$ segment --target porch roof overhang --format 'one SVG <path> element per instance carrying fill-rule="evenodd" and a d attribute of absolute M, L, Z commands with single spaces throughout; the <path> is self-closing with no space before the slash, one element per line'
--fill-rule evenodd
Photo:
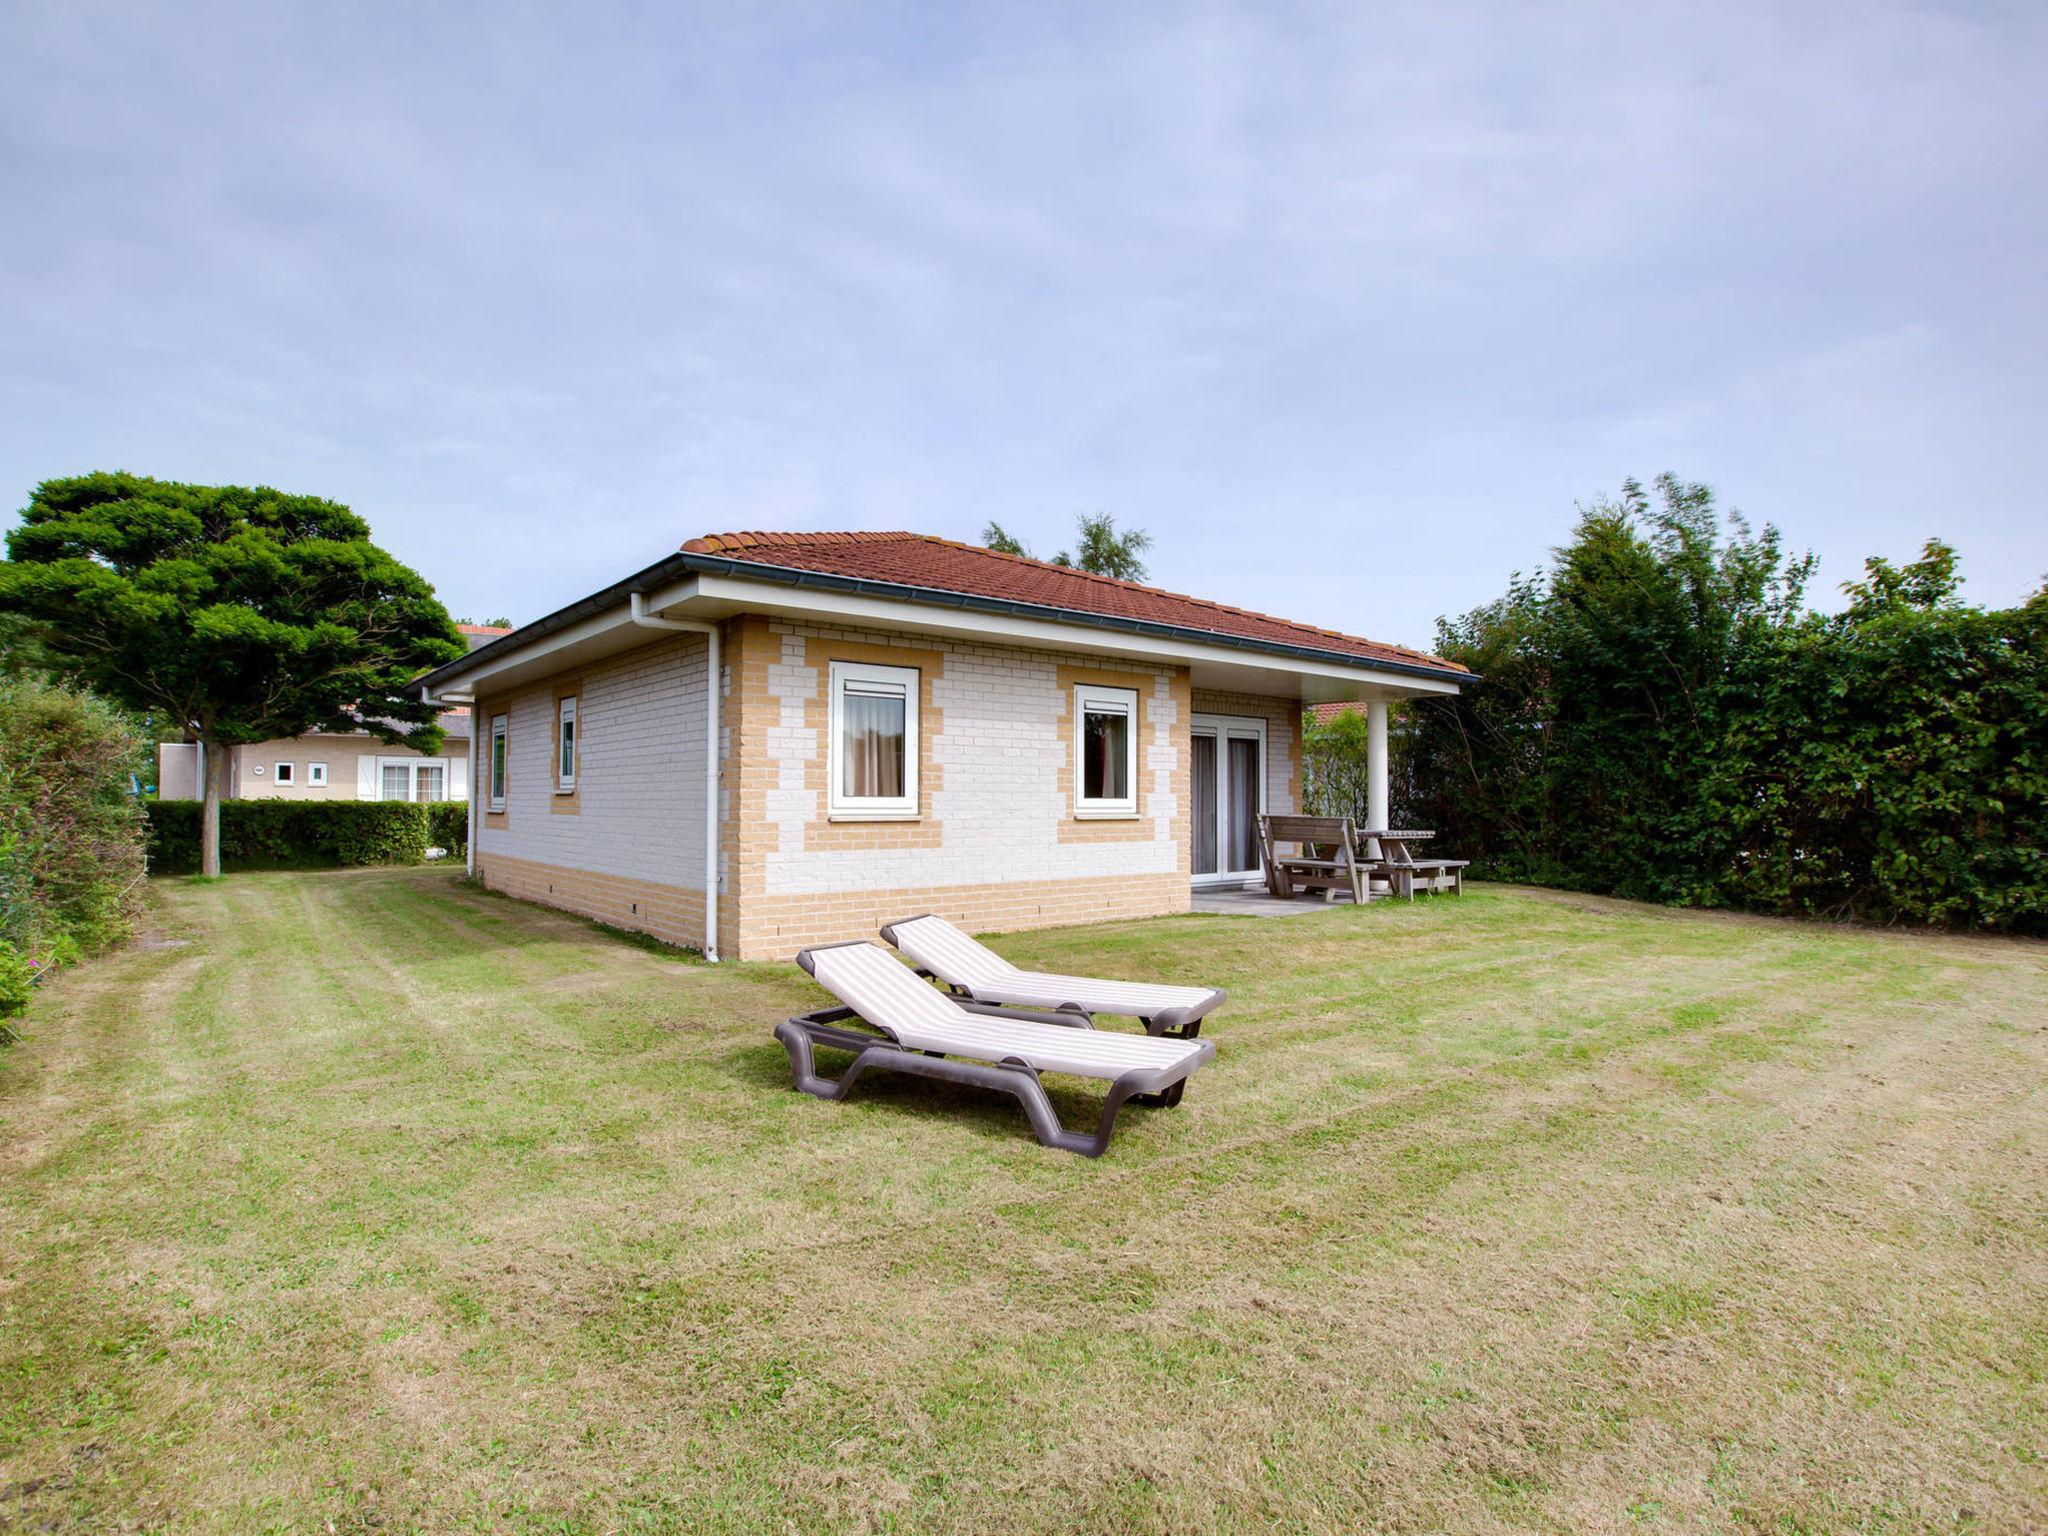
<path fill-rule="evenodd" d="M 1310 703 L 1455 694 L 1475 677 L 1468 672 L 1247 639 L 1203 630 L 746 561 L 682 551 L 426 674 L 419 680 L 430 696 L 451 703 L 472 702 L 479 692 L 509 689 L 646 644 L 651 634 L 631 613 L 637 595 L 644 615 L 711 622 L 746 612 L 799 621 L 831 621 L 932 636 L 1188 665 L 1194 687 L 1291 698 Z"/>

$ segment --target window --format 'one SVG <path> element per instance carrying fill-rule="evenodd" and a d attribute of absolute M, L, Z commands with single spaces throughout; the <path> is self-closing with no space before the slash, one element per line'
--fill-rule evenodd
<path fill-rule="evenodd" d="M 387 801 L 437 802 L 446 798 L 446 767 L 442 761 L 382 759 L 379 765 L 380 798 Z"/>
<path fill-rule="evenodd" d="M 294 784 L 294 764 L 286 762 L 276 763 L 274 782 L 280 785 Z"/>
<path fill-rule="evenodd" d="M 860 819 L 909 819 L 918 814 L 918 714 L 919 674 L 916 669 L 834 661 L 830 670 L 830 713 L 829 814 Z"/>
<path fill-rule="evenodd" d="M 492 717 L 488 769 L 488 809 L 502 812 L 506 805 L 507 769 L 507 716 L 501 714 Z"/>
<path fill-rule="evenodd" d="M 1137 696 L 1134 690 L 1083 684 L 1075 687 L 1076 815 L 1106 817 L 1137 815 Z"/>
<path fill-rule="evenodd" d="M 558 701 L 557 762 L 557 793 L 565 794 L 574 792 L 576 784 L 577 742 L 577 697 L 569 696 Z"/>
<path fill-rule="evenodd" d="M 328 784 L 327 767 L 326 763 L 308 763 L 308 771 L 307 782 L 310 787 L 324 787 Z"/>

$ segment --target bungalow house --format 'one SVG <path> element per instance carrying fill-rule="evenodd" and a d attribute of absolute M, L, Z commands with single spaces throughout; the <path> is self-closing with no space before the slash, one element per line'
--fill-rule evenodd
<path fill-rule="evenodd" d="M 1195 885 L 1252 883 L 1261 877 L 1256 815 L 1295 808 L 1303 705 L 1359 699 L 1376 725 L 1374 762 L 1383 804 L 1385 701 L 1459 689 L 1464 669 L 1427 654 L 926 535 L 733 533 L 693 539 L 665 559 L 424 676 L 425 697 L 474 710 L 470 868 L 490 888 L 740 959 L 785 959 L 806 945 L 873 934 L 887 920 L 933 911 L 982 932 L 1186 911 Z"/>
<path fill-rule="evenodd" d="M 472 746 L 468 711 L 452 708 L 439 716 L 446 738 L 432 758 L 404 747 L 382 742 L 365 731 L 316 733 L 236 747 L 231 750 L 228 797 L 236 799 L 313 799 L 443 801 L 466 799 Z M 158 750 L 158 795 L 165 800 L 201 798 L 204 781 L 200 743 L 162 743 Z M 508 627 L 457 624 L 472 650 L 512 631 Z"/>

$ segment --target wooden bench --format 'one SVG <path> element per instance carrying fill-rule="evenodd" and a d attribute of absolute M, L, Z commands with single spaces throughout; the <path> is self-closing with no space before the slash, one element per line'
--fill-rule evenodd
<path fill-rule="evenodd" d="M 1315 817 L 1292 815 L 1260 815 L 1259 826 L 1268 889 L 1276 898 L 1291 899 L 1298 890 L 1321 890 L 1325 900 L 1332 900 L 1339 891 L 1349 891 L 1354 901 L 1362 904 L 1370 898 L 1370 878 L 1348 818 Z M 1283 855 L 1278 851 L 1281 844 L 1299 844 L 1299 854 Z"/>

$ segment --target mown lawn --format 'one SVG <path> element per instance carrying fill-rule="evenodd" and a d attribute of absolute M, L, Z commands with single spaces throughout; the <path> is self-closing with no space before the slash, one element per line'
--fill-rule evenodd
<path fill-rule="evenodd" d="M 250 876 L 154 892 L 158 939 L 65 979 L 0 1058 L 0 1530 L 333 1531 L 2021 1531 L 2048 1517 L 2048 947 L 1819 929 L 1500 890 L 1281 921 L 1196 917 L 1001 938 L 1000 949 L 1049 968 L 1216 981 L 1233 995 L 1210 1029 L 1221 1053 L 1176 1111 L 1132 1111 L 1101 1162 L 1037 1148 L 1009 1104 L 906 1082 L 839 1106 L 793 1094 L 772 1024 L 824 999 L 793 966 L 692 965 L 429 871 Z"/>

